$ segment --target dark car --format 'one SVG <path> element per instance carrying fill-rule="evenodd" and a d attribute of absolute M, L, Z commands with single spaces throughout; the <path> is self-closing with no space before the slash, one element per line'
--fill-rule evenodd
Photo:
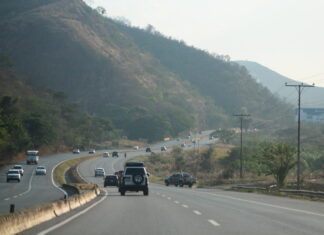
<path fill-rule="evenodd" d="M 105 178 L 104 183 L 104 187 L 109 186 L 118 186 L 118 179 L 116 175 L 107 175 Z"/>
<path fill-rule="evenodd" d="M 116 151 L 112 152 L 112 157 L 119 157 L 118 153 L 119 152 Z"/>
<path fill-rule="evenodd" d="M 151 152 L 151 148 L 149 147 L 147 147 L 145 151 L 147 152 Z"/>
<path fill-rule="evenodd" d="M 166 186 L 173 185 L 182 187 L 185 185 L 189 185 L 187 186 L 192 187 L 192 185 L 196 183 L 196 181 L 194 177 L 187 173 L 181 172 L 179 173 L 175 173 L 170 176 L 169 177 L 165 179 L 165 184 Z"/>

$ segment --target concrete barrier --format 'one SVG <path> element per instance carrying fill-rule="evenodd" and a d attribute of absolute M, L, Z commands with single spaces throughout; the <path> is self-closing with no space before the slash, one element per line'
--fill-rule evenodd
<path fill-rule="evenodd" d="M 61 200 L 43 204 L 30 208 L 10 214 L 5 214 L 0 216 L 0 234 L 5 235 L 16 234 L 42 223 L 68 212 L 89 202 L 98 196 L 98 186 L 93 186 L 91 190 L 85 191 L 78 195 L 75 195 L 65 200 Z"/>

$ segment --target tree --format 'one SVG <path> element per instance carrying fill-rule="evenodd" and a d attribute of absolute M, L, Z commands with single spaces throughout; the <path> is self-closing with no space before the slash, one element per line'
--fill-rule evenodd
<path fill-rule="evenodd" d="M 284 186 L 286 177 L 291 169 L 296 165 L 296 161 L 294 156 L 295 154 L 295 148 L 287 143 L 269 143 L 263 145 L 259 154 L 262 163 L 266 168 L 267 173 L 273 175 L 277 183 L 278 187 Z"/>
<path fill-rule="evenodd" d="M 231 142 L 235 136 L 235 131 L 233 130 L 223 129 L 219 129 L 221 130 L 218 130 L 211 134 L 212 135 L 214 135 L 219 138 L 222 142 L 222 143 L 227 144 Z"/>

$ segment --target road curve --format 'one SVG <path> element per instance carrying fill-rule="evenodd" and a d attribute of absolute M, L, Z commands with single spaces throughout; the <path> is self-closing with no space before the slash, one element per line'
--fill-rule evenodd
<path fill-rule="evenodd" d="M 320 235 L 324 234 L 324 203 L 308 201 L 258 194 L 233 192 L 211 189 L 195 189 L 172 187 L 156 184 L 150 184 L 150 194 L 147 198 L 140 193 L 132 192 L 126 193 L 125 197 L 120 196 L 116 187 L 104 188 L 109 194 L 100 203 L 81 215 L 76 214 L 74 219 L 62 225 L 60 219 L 55 221 L 56 227 L 51 229 L 51 223 L 43 224 L 23 234 L 145 234 L 221 234 L 274 235 L 298 235 L 305 234 Z M 110 158 L 99 158 L 83 162 L 79 168 L 80 174 L 88 181 L 103 186 L 103 178 L 94 177 L 94 167 L 104 167 L 108 173 L 118 170 L 122 163 L 123 158 L 114 159 Z"/>

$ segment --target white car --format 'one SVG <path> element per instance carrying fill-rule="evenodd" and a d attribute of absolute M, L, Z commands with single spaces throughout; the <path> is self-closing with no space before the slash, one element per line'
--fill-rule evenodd
<path fill-rule="evenodd" d="M 46 175 L 46 170 L 45 166 L 37 166 L 35 172 L 36 175 Z"/>
<path fill-rule="evenodd" d="M 89 154 L 95 154 L 96 150 L 95 152 L 95 149 L 91 149 L 90 151 L 89 149 Z"/>
<path fill-rule="evenodd" d="M 167 147 L 166 146 L 162 146 L 161 149 L 161 151 L 167 151 Z"/>
<path fill-rule="evenodd" d="M 24 172 L 24 170 L 22 166 L 23 165 L 15 165 L 14 164 L 13 169 L 19 170 L 21 176 L 23 176 Z"/>
<path fill-rule="evenodd" d="M 139 146 L 134 146 L 133 149 L 135 150 L 139 150 Z"/>
<path fill-rule="evenodd" d="M 105 174 L 105 170 L 102 168 L 96 168 L 95 171 L 95 177 L 99 176 L 103 176 L 104 178 Z"/>
<path fill-rule="evenodd" d="M 103 157 L 110 157 L 110 156 L 109 152 L 104 152 L 103 155 Z"/>
<path fill-rule="evenodd" d="M 73 149 L 72 152 L 74 154 L 80 154 L 80 150 L 78 149 Z"/>
<path fill-rule="evenodd" d="M 7 182 L 9 182 L 11 180 L 15 180 L 19 182 L 20 182 L 21 178 L 21 175 L 19 170 L 17 169 L 9 169 L 7 173 Z"/>

